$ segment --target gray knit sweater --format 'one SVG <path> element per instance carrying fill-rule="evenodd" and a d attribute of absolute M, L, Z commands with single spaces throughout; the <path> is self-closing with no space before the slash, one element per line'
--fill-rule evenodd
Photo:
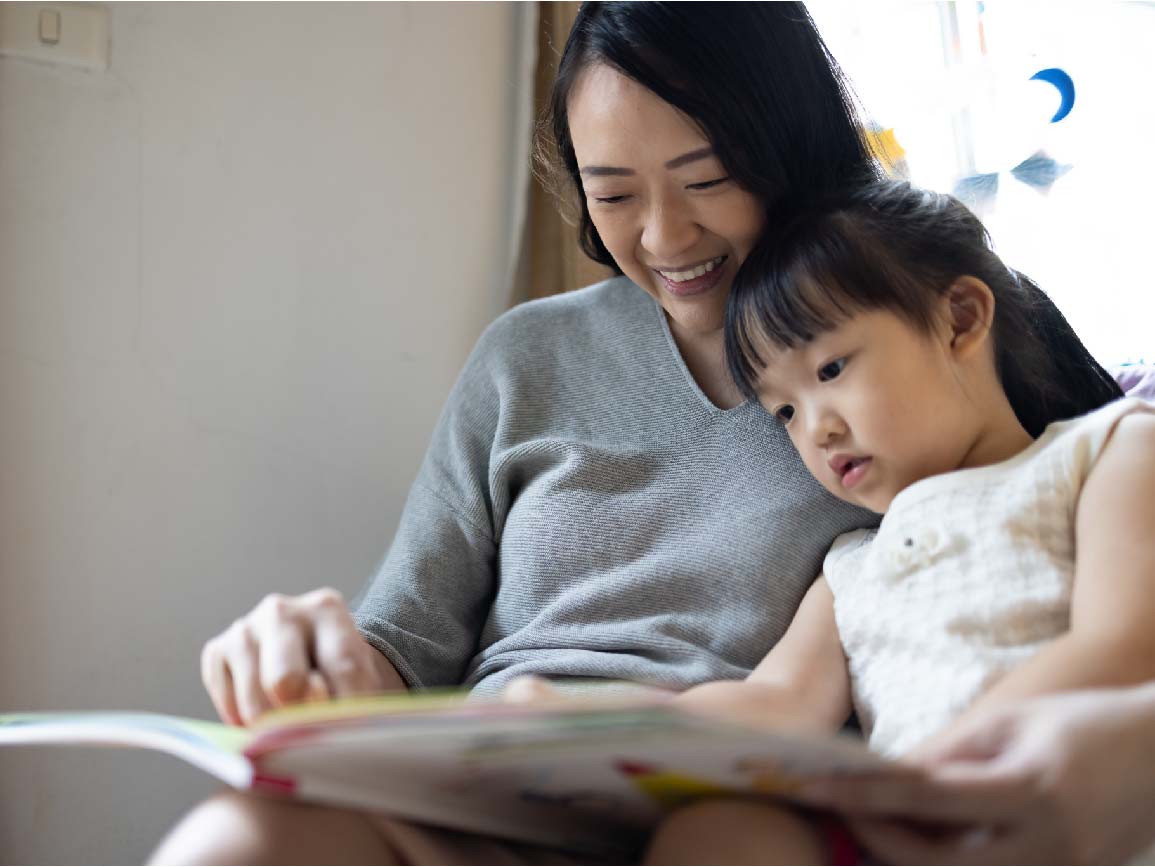
<path fill-rule="evenodd" d="M 756 402 L 723 411 L 708 401 L 685 367 L 659 305 L 625 277 L 518 307 L 496 320 L 482 336 L 450 396 L 405 507 L 395 539 L 378 573 L 364 590 L 354 616 L 364 637 L 389 659 L 412 687 L 465 684 L 488 694 L 517 674 L 625 680 L 679 689 L 705 680 L 742 678 L 780 638 L 836 535 L 877 521 L 827 494 L 806 472 L 783 431 Z"/>

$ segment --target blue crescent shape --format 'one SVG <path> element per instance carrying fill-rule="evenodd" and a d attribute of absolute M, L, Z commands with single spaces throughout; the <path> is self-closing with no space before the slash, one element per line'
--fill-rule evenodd
<path fill-rule="evenodd" d="M 1060 68 L 1046 68 L 1032 75 L 1031 80 L 1040 80 L 1051 84 L 1058 90 L 1061 97 L 1061 102 L 1057 111 L 1051 119 L 1050 123 L 1056 123 L 1064 119 L 1072 110 L 1075 100 L 1075 87 L 1071 76 Z"/>

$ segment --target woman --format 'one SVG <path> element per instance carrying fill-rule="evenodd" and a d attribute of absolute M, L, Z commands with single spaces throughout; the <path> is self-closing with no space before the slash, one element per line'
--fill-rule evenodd
<path fill-rule="evenodd" d="M 519 674 L 635 683 L 675 691 L 699 682 L 743 677 L 781 636 L 835 536 L 873 522 L 873 515 L 838 502 L 810 479 L 783 433 L 757 404 L 744 402 L 725 369 L 722 323 L 730 286 L 778 197 L 814 195 L 871 177 L 874 170 L 840 74 L 801 4 L 620 4 L 583 5 L 563 55 L 550 109 L 557 155 L 579 197 L 583 248 L 622 276 L 595 287 L 518 307 L 495 322 L 480 340 L 448 402 L 412 491 L 390 552 L 353 615 L 332 591 L 268 599 L 205 648 L 204 680 L 223 719 L 245 724 L 267 708 L 318 695 L 460 684 L 491 694 Z M 182 822 L 156 853 L 157 861 L 462 862 L 537 862 L 570 856 L 338 810 L 283 804 L 230 793 L 205 803 Z"/>

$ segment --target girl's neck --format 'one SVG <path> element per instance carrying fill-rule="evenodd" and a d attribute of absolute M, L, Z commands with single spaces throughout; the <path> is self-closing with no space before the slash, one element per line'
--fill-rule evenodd
<path fill-rule="evenodd" d="M 1005 396 L 1001 395 L 1002 399 L 995 402 L 988 412 L 988 418 L 979 431 L 970 448 L 965 455 L 959 469 L 985 466 L 1003 462 L 1012 458 L 1027 448 L 1035 441 L 1022 426 Z"/>

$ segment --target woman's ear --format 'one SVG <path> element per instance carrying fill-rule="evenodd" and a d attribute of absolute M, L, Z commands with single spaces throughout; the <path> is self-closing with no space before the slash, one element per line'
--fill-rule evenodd
<path fill-rule="evenodd" d="M 995 309 L 994 295 L 986 283 L 972 276 L 962 276 L 954 281 L 943 297 L 944 319 L 948 331 L 951 353 L 958 359 L 967 358 L 988 347 Z"/>

